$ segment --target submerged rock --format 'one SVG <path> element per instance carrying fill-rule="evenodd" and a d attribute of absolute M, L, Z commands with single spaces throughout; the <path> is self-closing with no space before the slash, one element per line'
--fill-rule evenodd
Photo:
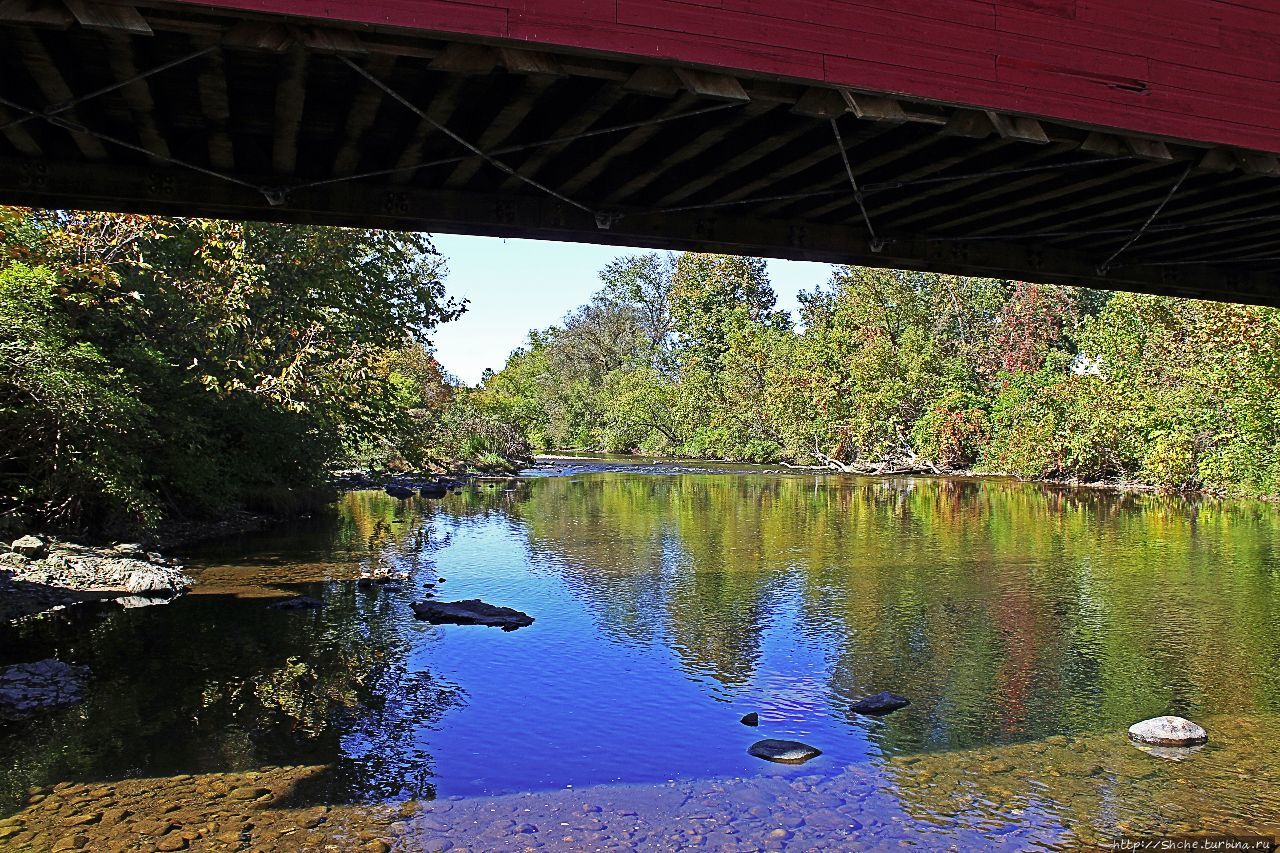
<path fill-rule="evenodd" d="M 888 714 L 910 705 L 908 698 L 886 691 L 863 699 L 853 704 L 851 711 L 860 714 L 878 716 Z"/>
<path fill-rule="evenodd" d="M 482 625 L 502 628 L 506 632 L 533 624 L 534 620 L 531 616 L 515 609 L 488 604 L 477 599 L 452 602 L 432 601 L 415 602 L 410 605 L 418 618 L 436 624 Z"/>
<path fill-rule="evenodd" d="M 268 606 L 272 609 L 290 610 L 297 609 L 313 609 L 323 607 L 322 601 L 313 597 L 304 595 L 273 603 Z"/>
<path fill-rule="evenodd" d="M 46 554 L 48 549 L 46 543 L 38 537 L 28 535 L 20 538 L 12 542 L 10 546 L 11 551 L 13 552 L 32 559 L 37 559 L 42 557 Z"/>
<path fill-rule="evenodd" d="M 743 725 L 755 727 L 759 725 L 759 714 L 756 712 L 751 712 L 741 717 L 740 721 Z"/>
<path fill-rule="evenodd" d="M 1128 731 L 1130 739 L 1141 744 L 1160 747 L 1184 747 L 1204 744 L 1209 739 L 1206 730 L 1193 722 L 1184 718 L 1173 716 L 1162 716 L 1134 724 Z"/>
<path fill-rule="evenodd" d="M 821 754 L 821 750 L 798 741 L 771 739 L 764 739 L 752 744 L 748 751 L 753 756 L 778 763 L 793 764 L 801 764 Z"/>
<path fill-rule="evenodd" d="M 0 668 L 0 717 L 22 717 L 43 709 L 57 707 L 75 703 L 82 699 L 84 686 L 89 674 L 88 667 L 71 665 L 53 658 Z"/>

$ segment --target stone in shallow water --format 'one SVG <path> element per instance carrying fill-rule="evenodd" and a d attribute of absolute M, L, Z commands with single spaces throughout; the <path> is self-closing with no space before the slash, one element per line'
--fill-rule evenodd
<path fill-rule="evenodd" d="M 774 762 L 792 764 L 801 764 L 821 754 L 821 750 L 798 741 L 771 739 L 765 739 L 752 744 L 748 751 L 751 755 Z"/>
<path fill-rule="evenodd" d="M 87 667 L 70 665 L 55 659 L 45 660 L 0 668 L 0 718 L 25 716 L 39 710 L 71 704 L 80 701 L 89 671 Z"/>
<path fill-rule="evenodd" d="M 1208 734 L 1202 727 L 1184 718 L 1173 716 L 1163 716 L 1136 723 L 1128 729 L 1130 739 L 1142 744 L 1163 747 L 1182 747 L 1199 745 L 1208 741 Z"/>
<path fill-rule="evenodd" d="M 751 712 L 741 717 L 740 722 L 744 725 L 755 727 L 759 725 L 759 716 L 757 712 Z"/>
<path fill-rule="evenodd" d="M 311 609 L 323 607 L 323 602 L 313 597 L 304 595 L 273 603 L 268 606 L 272 609 L 292 610 L 290 609 Z"/>
<path fill-rule="evenodd" d="M 878 716 L 887 714 L 910 705 L 908 698 L 886 691 L 863 699 L 855 703 L 852 707 L 854 713 Z"/>
<path fill-rule="evenodd" d="M 487 604 L 477 599 L 452 602 L 434 601 L 415 602 L 410 605 L 418 618 L 436 624 L 482 625 L 502 628 L 506 632 L 530 625 L 534 622 L 533 617 L 515 609 Z"/>

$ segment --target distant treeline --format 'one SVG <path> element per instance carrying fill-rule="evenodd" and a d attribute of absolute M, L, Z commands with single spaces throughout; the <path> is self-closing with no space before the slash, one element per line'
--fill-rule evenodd
<path fill-rule="evenodd" d="M 519 432 L 475 410 L 467 393 L 448 381 L 429 351 L 428 333 L 466 307 L 445 297 L 443 260 L 424 236 L 379 231 L 0 208 L 0 530 L 36 526 L 99 530 L 137 530 L 167 516 L 214 516 L 239 508 L 281 511 L 301 510 L 323 499 L 327 471 L 334 465 L 421 467 L 457 458 L 498 459 L 524 447 Z"/>
<path fill-rule="evenodd" d="M 486 376 L 476 400 L 483 409 L 522 428 L 535 447 L 625 451 L 765 462 L 831 459 L 858 470 L 915 468 L 1009 473 L 1027 478 L 1118 482 L 1255 495 L 1280 494 L 1280 313 L 1272 309 L 945 275 L 842 267 L 825 284 L 801 295 L 798 317 L 778 310 L 763 259 L 725 256 L 647 254 L 620 258 L 603 270 L 600 293 L 553 328 L 534 332 L 500 372 Z"/>

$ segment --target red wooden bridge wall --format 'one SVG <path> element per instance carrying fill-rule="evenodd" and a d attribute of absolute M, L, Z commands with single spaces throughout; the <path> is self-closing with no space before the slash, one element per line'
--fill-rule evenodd
<path fill-rule="evenodd" d="M 1138 132 L 1280 152 L 1280 0 L 467 0 L 207 0 L 202 5 L 454 33 L 656 58 L 816 81 Z"/>

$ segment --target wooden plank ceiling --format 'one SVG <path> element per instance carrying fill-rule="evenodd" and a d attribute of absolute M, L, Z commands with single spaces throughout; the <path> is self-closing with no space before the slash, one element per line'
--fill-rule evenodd
<path fill-rule="evenodd" d="M 1150 137 L 1114 135 L 1091 127 L 826 86 L 599 54 L 537 51 L 506 40 L 463 41 L 393 29 L 321 27 L 302 21 L 171 4 L 132 6 L 76 0 L 0 0 L 0 203 L 416 229 L 741 253 L 992 276 L 1280 305 L 1280 161 L 1272 154 Z"/>

